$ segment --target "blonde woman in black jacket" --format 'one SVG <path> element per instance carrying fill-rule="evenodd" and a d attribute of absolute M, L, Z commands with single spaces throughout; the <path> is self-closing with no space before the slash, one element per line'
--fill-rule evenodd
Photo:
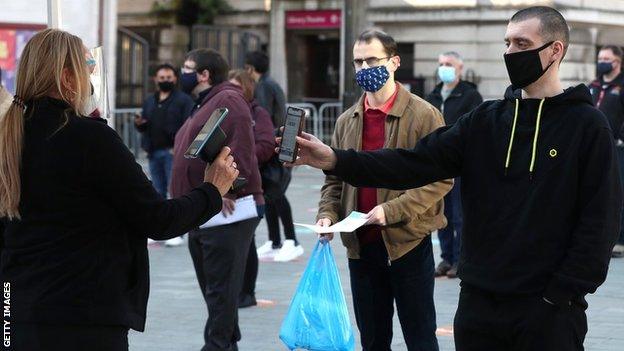
<path fill-rule="evenodd" d="M 146 242 L 147 237 L 160 240 L 176 237 L 203 223 L 222 209 L 221 196 L 227 192 L 239 172 L 227 147 L 205 172 L 204 183 L 180 198 L 165 200 L 158 194 L 117 134 L 99 119 L 85 118 L 83 108 L 91 90 L 85 48 L 80 38 L 59 30 L 49 29 L 36 34 L 25 47 L 18 69 L 16 95 L 10 108 L 0 119 L 0 248 L 1 256 L 0 271 L 4 294 L 3 308 L 10 333 L 8 343 L 5 335 L 4 346 L 12 350 L 128 350 L 127 329 L 144 330 L 149 286 L 149 272 Z"/>

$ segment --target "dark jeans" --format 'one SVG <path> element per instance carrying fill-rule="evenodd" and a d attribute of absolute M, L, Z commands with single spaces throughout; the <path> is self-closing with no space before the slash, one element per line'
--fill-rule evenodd
<path fill-rule="evenodd" d="M 285 238 L 287 239 L 294 240 L 297 245 L 297 241 L 293 222 L 291 206 L 286 196 L 282 196 L 282 197 L 273 201 L 266 201 L 266 218 L 269 235 L 269 240 L 273 241 L 273 246 L 277 247 L 281 246 L 280 230 L 279 223 L 279 218 L 281 218 L 284 229 Z"/>
<path fill-rule="evenodd" d="M 255 243 L 255 230 L 251 241 L 246 263 L 245 271 L 244 275 L 244 279 L 241 291 L 241 298 L 245 295 L 255 296 L 255 289 L 256 283 L 259 267 L 256 244 Z M 262 205 L 258 207 L 258 214 L 260 218 L 265 217 L 266 205 Z"/>
<path fill-rule="evenodd" d="M 166 199 L 167 198 L 169 182 L 171 178 L 171 174 L 173 155 L 169 149 L 162 149 L 151 152 L 148 157 L 150 174 L 154 188 Z"/>
<path fill-rule="evenodd" d="M 394 311 L 393 303 L 396 303 L 398 315 L 405 341 L 409 351 L 435 351 L 439 350 L 436 335 L 436 317 L 433 297 L 434 287 L 434 261 L 430 236 L 427 236 L 418 246 L 402 257 L 388 264 L 388 255 L 383 242 L 375 242 L 361 248 L 360 259 L 349 259 L 350 276 L 356 321 L 360 332 L 363 351 L 389 351 L 392 339 L 392 322 Z"/>
<path fill-rule="evenodd" d="M 452 264 L 458 263 L 459 259 L 460 247 L 461 243 L 462 223 L 462 211 L 460 185 L 460 178 L 454 178 L 454 185 L 450 192 L 444 197 L 444 213 L 448 222 L 448 226 L 438 231 L 438 236 L 440 243 L 442 259 Z"/>
<path fill-rule="evenodd" d="M 617 148 L 616 146 L 620 170 L 620 176 L 622 185 L 624 186 L 624 146 L 618 146 Z M 618 242 L 618 244 L 623 244 L 624 246 L 624 206 L 623 209 L 621 221 L 620 236 Z"/>
<path fill-rule="evenodd" d="M 454 322 L 454 338 L 457 351 L 579 351 L 583 350 L 583 343 L 587 330 L 587 322 L 585 311 L 587 304 L 584 299 L 577 300 L 570 306 L 554 306 L 543 301 L 541 294 L 531 295 L 502 296 L 498 294 L 493 294 L 462 284 L 458 307 Z"/>
<path fill-rule="evenodd" d="M 9 347 L 2 349 L 14 351 L 47 351 L 52 350 L 75 351 L 82 351 L 86 350 L 95 351 L 128 351 L 128 328 L 123 326 L 85 325 L 54 325 L 34 323 L 16 323 L 11 325 L 11 343 Z"/>
<path fill-rule="evenodd" d="M 238 299 L 243 281 L 243 276 L 250 244 L 255 230 L 260 221 L 259 217 L 216 227 L 195 230 L 189 233 L 189 248 L 200 288 L 208 309 L 208 317 L 204 333 L 205 344 L 201 351 L 226 350 L 237 350 L 237 343 L 241 337 L 238 321 Z"/>

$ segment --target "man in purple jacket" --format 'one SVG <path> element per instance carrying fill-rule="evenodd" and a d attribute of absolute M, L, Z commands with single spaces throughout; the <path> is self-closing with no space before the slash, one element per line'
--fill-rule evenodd
<path fill-rule="evenodd" d="M 174 197 L 182 196 L 201 183 L 203 178 L 205 163 L 199 159 L 184 159 L 184 153 L 215 109 L 224 107 L 228 109 L 229 113 L 221 125 L 227 136 L 225 144 L 230 147 L 241 176 L 247 179 L 247 184 L 233 193 L 228 193 L 223 199 L 223 212 L 226 216 L 234 211 L 235 199 L 249 195 L 253 195 L 261 215 L 264 203 L 255 149 L 251 112 L 240 88 L 227 81 L 229 66 L 222 56 L 214 50 L 206 49 L 197 49 L 188 53 L 184 65 L 181 80 L 185 88 L 198 92 L 198 98 L 191 116 L 184 124 L 178 132 L 175 139 L 171 191 Z M 189 248 L 193 261 L 199 285 L 208 307 L 209 317 L 204 331 L 205 344 L 201 351 L 226 350 L 237 350 L 237 343 L 241 337 L 238 322 L 237 304 L 243 281 L 244 268 L 254 231 L 260 221 L 259 217 L 213 227 L 193 230 L 189 234 Z"/>

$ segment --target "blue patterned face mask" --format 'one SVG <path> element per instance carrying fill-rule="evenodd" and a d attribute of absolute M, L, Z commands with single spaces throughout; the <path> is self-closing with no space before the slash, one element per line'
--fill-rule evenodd
<path fill-rule="evenodd" d="M 357 72 L 355 77 L 358 85 L 363 89 L 368 92 L 376 92 L 380 90 L 386 83 L 390 76 L 389 72 L 385 64 L 381 66 L 379 66 L 368 68 L 364 68 Z"/>

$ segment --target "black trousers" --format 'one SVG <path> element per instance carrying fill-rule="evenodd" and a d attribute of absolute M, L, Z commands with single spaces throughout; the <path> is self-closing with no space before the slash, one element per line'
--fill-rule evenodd
<path fill-rule="evenodd" d="M 356 321 L 361 335 L 361 343 L 364 351 L 385 351 L 390 350 L 393 335 L 392 322 L 395 302 L 404 338 L 409 351 L 435 351 L 439 349 L 436 334 L 436 318 L 433 295 L 434 289 L 434 263 L 431 239 L 429 235 L 415 248 L 389 265 L 387 252 L 383 242 L 372 243 L 360 249 L 360 259 L 349 259 L 350 276 Z"/>
<path fill-rule="evenodd" d="M 259 270 L 259 263 L 255 241 L 255 232 L 251 241 L 247 258 L 244 274 L 244 278 L 241 290 L 241 297 L 247 295 L 251 296 L 255 296 L 255 290 L 258 272 Z"/>
<path fill-rule="evenodd" d="M 291 206 L 285 195 L 277 199 L 270 201 L 266 201 L 266 218 L 269 235 L 269 239 L 273 242 L 274 247 L 281 247 L 281 240 L 279 222 L 280 217 L 284 228 L 284 234 L 286 239 L 293 240 L 297 243 L 293 221 Z"/>
<path fill-rule="evenodd" d="M 255 218 L 221 226 L 197 230 L 189 232 L 189 248 L 200 288 L 208 308 L 208 317 L 204 333 L 205 344 L 201 351 L 226 350 L 237 350 L 237 343 L 241 337 L 238 321 L 238 299 L 241 289 L 246 261 L 254 231 L 259 223 L 260 218 Z"/>
<path fill-rule="evenodd" d="M 86 350 L 95 351 L 128 351 L 128 327 L 120 326 L 85 325 L 54 325 L 34 323 L 15 323 L 11 325 L 10 345 L 3 344 L 3 350 L 18 351 L 49 351 L 53 350 L 74 351 L 82 351 Z"/>
<path fill-rule="evenodd" d="M 583 350 L 583 343 L 587 330 L 587 321 L 585 313 L 587 304 L 583 298 L 575 301 L 569 306 L 554 306 L 544 301 L 541 295 L 503 296 L 486 292 L 463 283 L 460 294 L 459 303 L 454 323 L 454 337 L 457 351 L 576 351 Z"/>

